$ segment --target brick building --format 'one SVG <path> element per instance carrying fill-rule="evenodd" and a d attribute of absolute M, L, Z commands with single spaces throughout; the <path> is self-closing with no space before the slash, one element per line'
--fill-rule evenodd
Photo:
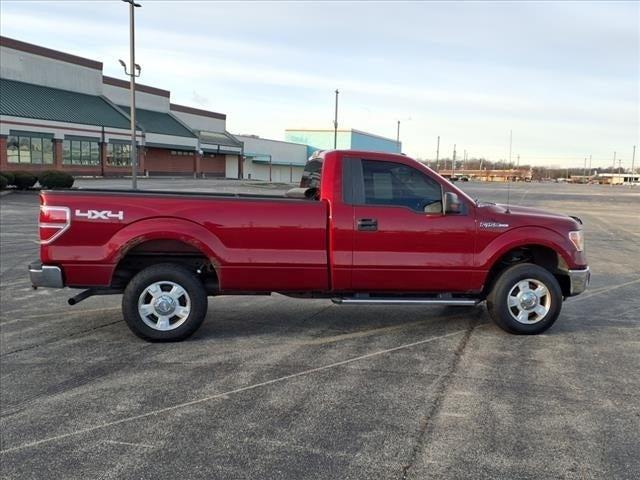
<path fill-rule="evenodd" d="M 130 171 L 130 149 L 129 82 L 103 75 L 101 62 L 80 57 L 0 36 L 0 170 L 18 170 L 37 171 L 55 168 L 78 175 L 127 175 Z M 243 144 L 226 130 L 226 115 L 171 103 L 169 91 L 140 84 L 136 86 L 136 114 L 139 172 L 157 175 L 204 175 L 237 178 L 242 175 Z"/>

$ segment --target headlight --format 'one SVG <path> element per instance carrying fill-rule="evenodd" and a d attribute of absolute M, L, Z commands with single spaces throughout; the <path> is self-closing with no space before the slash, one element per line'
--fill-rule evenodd
<path fill-rule="evenodd" d="M 578 230 L 580 231 L 570 231 L 569 234 L 569 238 L 578 251 L 583 251 L 584 249 L 584 234 L 582 230 Z"/>

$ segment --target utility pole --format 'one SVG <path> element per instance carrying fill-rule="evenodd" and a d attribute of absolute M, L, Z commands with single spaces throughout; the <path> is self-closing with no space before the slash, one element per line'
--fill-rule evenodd
<path fill-rule="evenodd" d="M 137 190 L 137 162 L 136 139 L 136 122 L 135 93 L 135 78 L 140 76 L 141 67 L 135 63 L 135 32 L 134 9 L 142 6 L 132 0 L 121 0 L 130 5 L 130 65 L 130 72 L 127 72 L 127 68 L 125 62 L 120 59 L 120 64 L 125 68 L 125 74 L 130 75 L 130 110 L 131 132 L 130 158 L 132 177 L 132 189 Z"/>
<path fill-rule="evenodd" d="M 592 155 L 590 155 L 589 158 L 589 177 L 591 177 L 592 173 Z"/>
<path fill-rule="evenodd" d="M 616 156 L 616 152 L 614 150 L 613 162 L 612 175 L 615 171 Z"/>
<path fill-rule="evenodd" d="M 509 168 L 512 168 L 512 130 L 510 130 L 510 134 L 509 153 Z"/>
<path fill-rule="evenodd" d="M 587 165 L 587 159 L 585 156 L 584 161 L 583 178 L 584 182 L 587 183 L 587 177 L 586 173 Z"/>
<path fill-rule="evenodd" d="M 438 136 L 437 138 L 437 142 L 436 161 L 436 171 L 440 170 L 439 169 L 439 150 L 440 140 L 440 136 Z M 634 146 L 634 150 L 635 152 L 635 148 Z"/>
<path fill-rule="evenodd" d="M 338 118 L 338 99 L 339 91 L 337 88 L 335 91 L 335 105 L 334 126 L 334 149 L 338 148 L 337 147 L 337 140 Z"/>
<path fill-rule="evenodd" d="M 454 143 L 453 155 L 452 164 L 452 170 L 451 179 L 453 180 L 455 173 L 456 146 Z"/>
<path fill-rule="evenodd" d="M 397 120 L 397 139 L 398 147 L 400 144 L 400 120 Z"/>
<path fill-rule="evenodd" d="M 636 147 L 634 144 L 633 149 L 632 159 L 631 170 L 631 175 L 632 175 L 631 179 L 632 183 L 635 182 L 635 176 L 634 178 L 635 172 L 634 173 L 635 165 L 635 155 Z"/>

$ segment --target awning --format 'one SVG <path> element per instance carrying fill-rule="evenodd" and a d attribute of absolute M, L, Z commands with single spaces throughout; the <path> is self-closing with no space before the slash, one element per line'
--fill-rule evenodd
<path fill-rule="evenodd" d="M 154 148 L 159 148 L 171 150 L 188 151 L 192 152 L 196 151 L 196 147 L 182 145 L 172 144 L 166 144 L 146 142 L 144 145 L 145 147 Z"/>
<path fill-rule="evenodd" d="M 284 166 L 299 167 L 303 168 L 305 165 L 297 163 L 278 161 L 272 161 L 259 159 L 255 159 L 251 158 L 250 160 L 254 163 L 259 164 L 263 164 L 277 166 Z"/>
<path fill-rule="evenodd" d="M 200 148 L 204 153 L 215 154 L 233 154 L 237 155 L 241 153 L 242 149 L 241 147 L 236 147 L 225 145 L 201 144 Z"/>

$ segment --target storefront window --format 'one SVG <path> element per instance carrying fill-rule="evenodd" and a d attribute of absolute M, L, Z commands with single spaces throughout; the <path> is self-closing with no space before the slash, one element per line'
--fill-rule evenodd
<path fill-rule="evenodd" d="M 42 138 L 31 138 L 31 163 L 38 163 L 38 164 L 42 163 Z"/>
<path fill-rule="evenodd" d="M 48 141 L 47 139 L 43 139 L 42 142 L 42 153 L 43 163 L 46 164 L 53 164 L 53 141 Z"/>
<path fill-rule="evenodd" d="M 68 165 L 75 165 L 92 166 L 100 164 L 99 147 L 98 141 L 77 139 L 65 139 L 63 142 L 63 164 Z"/>
<path fill-rule="evenodd" d="M 18 137 L 14 136 L 9 136 L 7 140 L 7 155 L 9 163 L 19 163 L 19 144 Z"/>
<path fill-rule="evenodd" d="M 96 142 L 91 142 L 90 147 L 90 158 L 91 164 L 98 165 L 100 162 L 100 148 L 98 143 Z"/>
<path fill-rule="evenodd" d="M 109 143 L 107 149 L 107 164 L 111 166 L 120 167 L 127 167 L 131 165 L 130 160 L 130 144 L 123 144 L 115 143 L 113 144 Z"/>
<path fill-rule="evenodd" d="M 7 158 L 9 163 L 42 164 L 53 164 L 53 155 L 52 138 L 49 136 L 42 137 L 37 134 L 26 134 L 18 134 L 10 135 L 7 139 Z"/>
<path fill-rule="evenodd" d="M 62 145 L 63 155 L 63 164 L 71 164 L 71 142 L 68 140 L 64 140 Z"/>
<path fill-rule="evenodd" d="M 82 160 L 81 143 L 80 141 L 70 141 L 71 145 L 71 151 L 72 155 L 71 159 L 71 163 L 76 165 L 80 165 Z"/>
<path fill-rule="evenodd" d="M 20 163 L 31 163 L 30 137 L 19 137 L 19 147 Z"/>

